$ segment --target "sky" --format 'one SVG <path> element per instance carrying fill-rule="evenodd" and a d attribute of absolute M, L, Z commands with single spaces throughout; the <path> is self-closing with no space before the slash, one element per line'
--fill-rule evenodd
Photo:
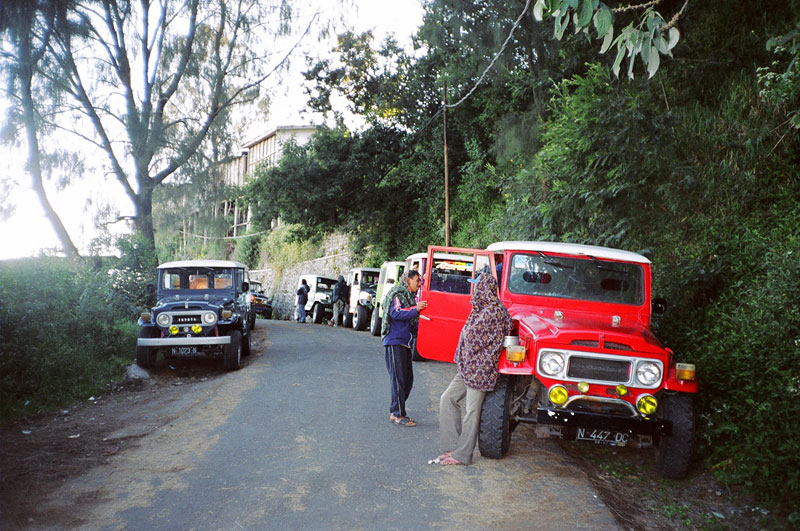
<path fill-rule="evenodd" d="M 14 206 L 14 214 L 8 219 L 0 218 L 0 260 L 40 255 L 41 250 L 50 250 L 60 247 L 60 243 L 44 213 L 37 196 L 30 188 L 30 178 L 25 171 L 26 152 L 24 144 L 19 150 L 0 146 L 0 179 L 14 183 L 6 195 L 0 198 L 3 207 Z M 57 189 L 57 183 L 46 183 L 49 198 L 81 254 L 87 254 L 90 241 L 98 235 L 93 222 L 98 208 L 104 204 L 116 205 L 123 216 L 133 214 L 133 208 L 116 180 L 109 176 L 103 185 L 95 183 L 91 186 L 77 184 Z M 420 0 L 352 0 L 352 6 L 343 8 L 342 16 L 357 32 L 372 30 L 378 42 L 391 33 L 402 46 L 410 47 L 411 37 L 421 23 L 423 11 Z M 279 125 L 298 125 L 308 123 L 319 123 L 318 119 L 300 115 L 305 102 L 301 91 L 285 81 L 272 90 L 269 120 L 258 130 L 251 131 L 253 135 L 265 132 Z M 311 5 L 319 8 L 323 16 L 333 14 L 324 12 L 337 4 L 328 0 L 307 0 Z M 299 73 L 306 65 L 298 56 L 292 63 L 292 73 L 288 79 L 299 78 Z M 330 50 L 333 41 L 305 43 L 307 49 Z M 4 116 L 7 102 L 0 97 L 0 116 Z M 122 224 L 117 224 L 118 231 L 126 231 Z M 96 169 L 87 169 L 87 171 L 103 171 Z"/>

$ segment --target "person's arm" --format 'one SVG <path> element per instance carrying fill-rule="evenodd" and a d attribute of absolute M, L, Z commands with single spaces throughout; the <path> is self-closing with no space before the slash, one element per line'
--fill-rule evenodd
<path fill-rule="evenodd" d="M 418 317 L 419 313 L 416 306 L 414 306 L 403 308 L 399 297 L 395 296 L 392 300 L 389 312 L 392 320 L 407 321 Z"/>

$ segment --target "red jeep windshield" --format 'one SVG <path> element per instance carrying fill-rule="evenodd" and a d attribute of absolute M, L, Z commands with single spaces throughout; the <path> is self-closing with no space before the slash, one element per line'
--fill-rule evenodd
<path fill-rule="evenodd" d="M 643 269 L 640 264 L 603 261 L 590 257 L 582 258 L 519 253 L 512 255 L 508 280 L 508 290 L 516 294 L 541 296 L 631 305 L 641 305 L 644 301 L 644 288 Z"/>

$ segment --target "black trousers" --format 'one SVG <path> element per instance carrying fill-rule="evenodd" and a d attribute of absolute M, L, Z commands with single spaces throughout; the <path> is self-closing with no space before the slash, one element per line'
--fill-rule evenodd
<path fill-rule="evenodd" d="M 391 402 L 389 411 L 397 417 L 406 417 L 406 411 L 405 404 L 413 386 L 412 354 L 410 348 L 400 345 L 390 345 L 385 347 L 385 352 L 386 366 L 390 376 Z"/>

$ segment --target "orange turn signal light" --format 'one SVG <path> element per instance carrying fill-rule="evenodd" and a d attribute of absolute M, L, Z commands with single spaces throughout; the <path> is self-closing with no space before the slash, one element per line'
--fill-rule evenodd
<path fill-rule="evenodd" d="M 696 369 L 694 364 L 678 363 L 676 366 L 676 378 L 679 380 L 695 380 Z"/>

